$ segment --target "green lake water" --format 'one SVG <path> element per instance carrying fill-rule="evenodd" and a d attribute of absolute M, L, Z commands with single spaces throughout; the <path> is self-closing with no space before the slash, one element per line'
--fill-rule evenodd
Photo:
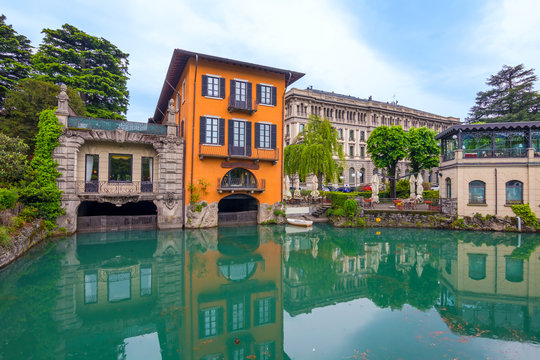
<path fill-rule="evenodd" d="M 311 230 L 286 226 L 254 226 L 185 231 L 141 231 L 80 234 L 42 244 L 0 272 L 0 360 L 25 359 L 297 359 L 540 359 L 540 249 L 537 235 L 401 229 L 338 229 L 319 224 Z"/>

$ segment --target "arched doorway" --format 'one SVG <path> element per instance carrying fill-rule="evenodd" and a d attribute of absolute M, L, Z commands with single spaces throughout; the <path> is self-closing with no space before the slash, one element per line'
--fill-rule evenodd
<path fill-rule="evenodd" d="M 222 198 L 218 204 L 218 225 L 257 224 L 258 203 L 258 200 L 253 197 L 246 194 L 233 194 Z"/>
<path fill-rule="evenodd" d="M 356 180 L 355 182 L 356 175 L 355 170 L 352 166 L 349 170 L 349 184 L 352 188 L 352 186 L 356 186 Z"/>
<path fill-rule="evenodd" d="M 82 232 L 112 231 L 119 230 L 148 229 L 153 229 L 157 227 L 157 206 L 151 201 L 130 202 L 117 206 L 109 202 L 83 201 L 79 206 L 77 212 L 77 231 Z"/>

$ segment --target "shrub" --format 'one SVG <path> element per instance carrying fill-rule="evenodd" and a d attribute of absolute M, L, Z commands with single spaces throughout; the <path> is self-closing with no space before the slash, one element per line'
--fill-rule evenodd
<path fill-rule="evenodd" d="M 335 207 L 343 207 L 345 202 L 350 196 L 350 195 L 345 193 L 333 192 L 331 196 L 332 196 L 332 206 Z"/>
<path fill-rule="evenodd" d="M 10 247 L 12 243 L 12 240 L 9 234 L 8 228 L 4 226 L 0 226 L 0 247 Z"/>
<path fill-rule="evenodd" d="M 343 217 L 347 216 L 347 214 L 343 208 L 337 208 L 335 209 L 328 209 L 327 214 L 327 216 L 343 216 Z"/>
<path fill-rule="evenodd" d="M 2 165 L 0 168 L 0 184 L 4 184 L 9 185 L 17 183 L 23 179 L 27 161 L 28 146 L 20 138 L 12 138 L 4 134 L 0 133 L 0 159 L 2 159 Z"/>
<path fill-rule="evenodd" d="M 19 216 L 14 216 L 16 217 L 12 217 L 11 222 L 12 226 L 16 229 L 22 228 L 26 223 L 24 219 L 23 218 Z"/>
<path fill-rule="evenodd" d="M 351 199 L 347 199 L 344 203 L 344 208 L 345 212 L 349 215 L 350 218 L 353 218 L 356 214 L 358 206 L 357 202 L 355 200 Z"/>
<path fill-rule="evenodd" d="M 372 192 L 370 191 L 361 191 L 363 192 L 359 192 L 358 191 L 357 196 L 367 198 L 371 198 L 372 194 Z"/>
<path fill-rule="evenodd" d="M 410 185 L 409 181 L 405 179 L 402 179 L 396 182 L 396 196 L 399 198 L 408 198 L 410 194 Z"/>
<path fill-rule="evenodd" d="M 525 225 L 530 226 L 536 228 L 538 228 L 538 219 L 537 219 L 535 214 L 531 211 L 529 204 L 525 204 L 517 205 L 512 205 L 511 208 L 515 215 L 520 217 L 524 223 Z"/>
<path fill-rule="evenodd" d="M 14 207 L 18 199 L 18 193 L 16 190 L 4 189 L 0 188 L 0 210 L 2 210 L 9 209 Z"/>
<path fill-rule="evenodd" d="M 356 221 L 357 222 L 357 226 L 360 227 L 365 227 L 365 220 L 363 218 L 359 217 Z"/>
<path fill-rule="evenodd" d="M 301 196 L 307 196 L 311 195 L 312 190 L 300 190 Z"/>
<path fill-rule="evenodd" d="M 285 217 L 286 215 L 287 214 L 283 211 L 279 209 L 275 209 L 274 211 L 274 215 L 277 216 L 281 216 Z"/>
<path fill-rule="evenodd" d="M 424 199 L 438 199 L 439 197 L 439 191 L 437 190 L 425 190 L 427 191 L 423 191 L 422 195 Z"/>
<path fill-rule="evenodd" d="M 431 184 L 428 182 L 423 182 L 422 185 L 424 190 L 427 191 L 431 190 Z"/>

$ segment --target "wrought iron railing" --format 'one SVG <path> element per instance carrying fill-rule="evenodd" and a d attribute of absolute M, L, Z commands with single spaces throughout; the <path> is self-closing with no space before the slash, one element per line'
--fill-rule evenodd
<path fill-rule="evenodd" d="M 152 135 L 167 135 L 167 128 L 165 125 L 136 122 L 123 121 L 119 120 L 105 119 L 81 117 L 68 117 L 68 128 L 81 129 L 106 130 L 112 131 L 117 130 L 123 130 L 129 132 L 140 133 Z"/>
<path fill-rule="evenodd" d="M 506 158 L 527 157 L 527 148 L 506 148 L 502 149 L 463 149 L 463 158 Z"/>
<path fill-rule="evenodd" d="M 247 101 L 247 99 L 243 101 L 242 100 L 238 100 L 237 101 L 236 96 L 229 96 L 228 101 L 228 111 L 230 112 L 235 111 L 244 112 L 252 114 L 258 110 L 258 105 L 256 101 Z"/>
<path fill-rule="evenodd" d="M 222 178 L 218 178 L 218 185 L 219 183 L 218 191 L 261 191 L 261 192 L 265 190 L 265 179 L 259 179 L 257 180 L 252 177 L 244 178 L 231 178 L 227 176 Z"/>
<path fill-rule="evenodd" d="M 93 193 L 97 194 L 118 195 L 127 195 L 143 193 L 153 193 L 157 191 L 157 182 L 138 181 L 128 182 L 119 182 L 97 181 L 92 181 L 88 182 L 84 181 L 77 181 L 77 193 L 84 193 L 88 194 Z"/>
<path fill-rule="evenodd" d="M 199 147 L 199 157 L 202 158 L 206 157 L 223 158 L 236 157 L 243 158 L 247 158 L 255 160 L 272 161 L 279 161 L 279 148 L 273 149 L 269 149 L 255 148 L 251 149 L 251 155 L 247 148 L 243 148 L 238 151 L 236 147 L 234 152 L 232 145 L 225 145 L 221 146 L 200 144 Z"/>

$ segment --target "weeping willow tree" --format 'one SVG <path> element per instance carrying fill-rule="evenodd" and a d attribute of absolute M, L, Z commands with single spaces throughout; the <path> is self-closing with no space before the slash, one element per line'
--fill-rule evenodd
<path fill-rule="evenodd" d="M 336 178 L 344 160 L 343 150 L 341 145 L 338 141 L 338 133 L 327 119 L 322 119 L 315 115 L 311 115 L 303 131 L 299 136 L 297 142 L 286 147 L 284 151 L 284 170 L 287 175 L 297 175 L 302 178 L 315 173 L 318 179 L 319 190 L 322 188 L 323 180 L 332 181 Z"/>

